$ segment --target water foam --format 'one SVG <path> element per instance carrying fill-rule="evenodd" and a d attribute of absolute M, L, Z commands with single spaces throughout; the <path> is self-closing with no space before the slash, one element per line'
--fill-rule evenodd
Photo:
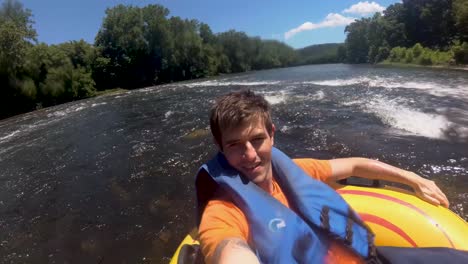
<path fill-rule="evenodd" d="M 94 103 L 90 106 L 93 107 L 94 107 L 102 105 L 106 105 L 108 103 L 106 102 L 102 102 L 100 103 Z"/>
<path fill-rule="evenodd" d="M 16 130 L 7 135 L 0 138 L 0 143 L 6 142 L 19 135 L 19 134 L 23 134 L 28 133 L 40 127 L 54 123 L 62 119 L 68 115 L 72 113 L 78 112 L 87 108 L 89 106 L 85 103 L 79 103 L 81 104 L 73 105 L 68 107 L 63 110 L 52 111 L 47 114 L 47 119 L 42 119 L 32 124 L 24 125 L 20 125 L 21 130 Z M 108 104 L 105 102 L 100 103 L 93 103 L 90 107 Z M 51 110 L 46 110 L 49 111 Z"/>
<path fill-rule="evenodd" d="M 16 130 L 7 135 L 2 137 L 0 137 L 0 143 L 2 143 L 6 141 L 7 141 L 13 137 L 17 134 L 21 132 L 22 131 Z"/>
<path fill-rule="evenodd" d="M 185 84 L 184 85 L 191 88 L 197 87 L 214 86 L 250 86 L 271 85 L 276 85 L 282 83 L 279 81 L 233 81 L 215 80 L 211 80 L 209 81 L 198 82 Z"/>
<path fill-rule="evenodd" d="M 400 105 L 394 100 L 390 100 L 387 98 L 375 98 L 369 100 L 365 105 L 366 111 L 373 113 L 382 120 L 385 124 L 406 132 L 415 135 L 438 139 L 444 139 L 445 137 L 444 131 L 448 130 L 453 125 L 445 116 L 431 113 L 425 113 L 409 107 Z"/>
<path fill-rule="evenodd" d="M 343 79 L 328 80 L 316 81 L 306 81 L 301 83 L 304 84 L 311 84 L 325 86 L 331 86 L 335 87 L 342 86 L 346 86 L 360 84 L 364 83 L 369 81 L 369 78 L 365 77 L 357 77 L 359 78 Z"/>
<path fill-rule="evenodd" d="M 166 119 L 171 116 L 174 112 L 170 110 L 165 113 L 165 117 Z"/>
<path fill-rule="evenodd" d="M 346 79 L 339 79 L 315 81 L 306 81 L 301 84 L 311 84 L 323 86 L 337 87 L 346 86 L 359 85 L 374 88 L 385 88 L 390 89 L 403 88 L 424 90 L 430 94 L 438 97 L 442 96 L 463 97 L 468 98 L 468 84 L 463 83 L 465 80 L 450 80 L 447 82 L 441 83 L 435 80 L 431 81 L 414 79 L 410 80 L 397 76 L 392 77 L 370 76 L 362 76 Z"/>
<path fill-rule="evenodd" d="M 321 100 L 325 98 L 325 95 L 323 91 L 321 90 L 318 91 L 313 95 L 311 97 L 312 100 L 316 100 L 317 101 Z"/>
<path fill-rule="evenodd" d="M 71 113 L 80 111 L 87 108 L 85 103 L 79 103 L 81 104 L 71 106 L 63 110 L 59 110 L 52 113 L 47 114 L 47 117 L 62 117 L 66 116 Z"/>
<path fill-rule="evenodd" d="M 266 100 L 272 105 L 276 105 L 279 104 L 284 103 L 288 100 L 289 96 L 289 94 L 285 91 L 281 91 L 277 92 L 264 92 L 263 95 Z"/>

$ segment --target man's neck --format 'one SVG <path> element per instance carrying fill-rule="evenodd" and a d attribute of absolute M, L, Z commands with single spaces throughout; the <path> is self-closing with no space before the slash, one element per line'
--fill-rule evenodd
<path fill-rule="evenodd" d="M 273 172 L 271 172 L 270 176 L 266 178 L 263 182 L 257 184 L 258 186 L 268 193 L 273 193 Z"/>

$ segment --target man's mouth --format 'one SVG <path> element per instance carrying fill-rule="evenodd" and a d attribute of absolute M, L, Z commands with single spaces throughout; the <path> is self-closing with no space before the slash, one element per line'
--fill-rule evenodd
<path fill-rule="evenodd" d="M 245 169 L 248 171 L 253 171 L 261 165 L 261 163 L 259 162 L 257 163 L 246 166 L 244 166 L 244 170 Z"/>

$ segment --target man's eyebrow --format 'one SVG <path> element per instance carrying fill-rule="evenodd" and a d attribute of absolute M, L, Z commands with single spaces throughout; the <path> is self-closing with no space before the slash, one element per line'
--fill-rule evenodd
<path fill-rule="evenodd" d="M 264 137 L 265 137 L 265 133 L 263 131 L 261 132 L 260 132 L 253 134 L 251 138 Z"/>
<path fill-rule="evenodd" d="M 226 144 L 230 144 L 235 143 L 241 141 L 238 139 L 232 139 L 228 140 L 224 143 Z"/>
<path fill-rule="evenodd" d="M 249 137 L 250 139 L 254 139 L 256 138 L 263 137 L 261 138 L 265 137 L 265 133 L 263 132 L 259 132 L 254 134 Z M 236 143 L 241 141 L 241 139 L 235 138 L 236 139 L 232 139 L 226 140 L 225 144 L 229 144 Z"/>

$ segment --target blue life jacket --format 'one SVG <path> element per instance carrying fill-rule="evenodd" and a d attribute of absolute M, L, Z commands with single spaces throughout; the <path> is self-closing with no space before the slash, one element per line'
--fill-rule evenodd
<path fill-rule="evenodd" d="M 204 208 L 218 186 L 228 192 L 233 202 L 246 216 L 251 234 L 249 243 L 261 262 L 266 263 L 323 263 L 327 254 L 328 248 L 332 239 L 341 240 L 355 252 L 363 258 L 370 259 L 375 256 L 374 237 L 371 232 L 339 194 L 327 185 L 310 177 L 288 157 L 278 149 L 272 148 L 272 166 L 274 177 L 288 200 L 291 209 L 286 207 L 268 193 L 246 178 L 229 165 L 223 154 L 219 153 L 211 160 L 200 168 L 196 181 L 200 221 Z"/>

